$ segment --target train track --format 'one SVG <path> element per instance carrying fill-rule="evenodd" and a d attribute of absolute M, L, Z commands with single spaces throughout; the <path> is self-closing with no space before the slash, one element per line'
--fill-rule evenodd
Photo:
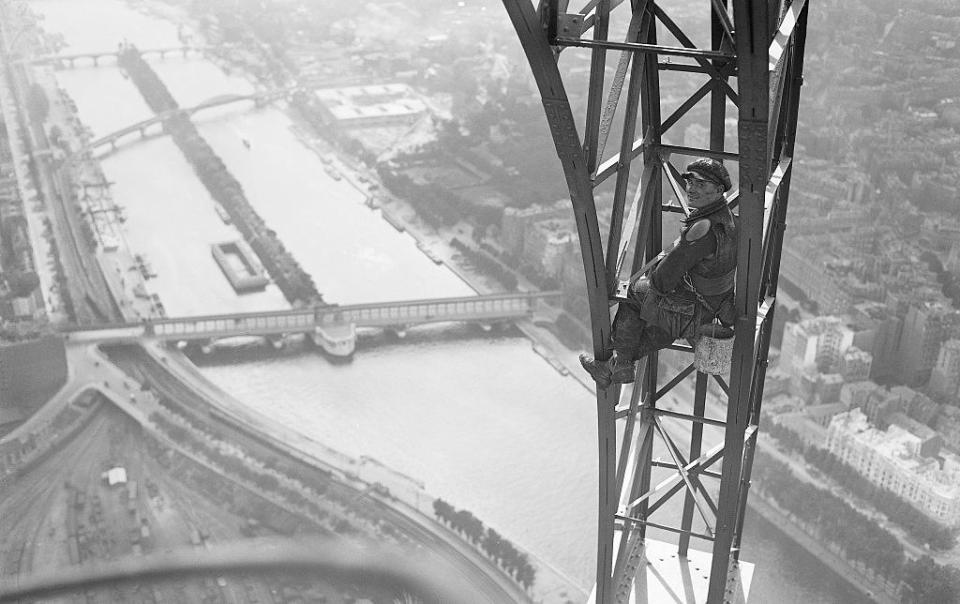
<path fill-rule="evenodd" d="M 371 497 L 366 491 L 332 480 L 329 486 L 330 492 L 337 500 L 352 501 L 352 510 L 360 516 L 381 518 L 397 528 L 406 535 L 409 541 L 442 555 L 455 562 L 469 580 L 486 594 L 489 602 L 516 602 L 515 595 L 512 591 L 512 580 L 504 575 L 502 579 L 493 577 L 477 566 L 477 562 L 464 550 L 473 550 L 473 546 L 464 543 L 458 548 L 459 538 L 452 534 L 448 537 L 440 536 L 445 529 L 429 530 L 393 508 L 387 503 Z M 220 421 L 205 411 L 210 408 L 210 404 L 141 349 L 129 350 L 130 355 L 123 359 L 114 359 L 124 370 L 143 379 L 162 396 L 169 398 L 191 413 L 198 420 L 223 427 L 233 432 L 237 431 L 236 427 Z M 241 433 L 237 438 L 252 438 Z M 263 443 L 256 443 L 256 448 L 265 447 Z M 278 450 L 271 453 L 275 455 L 284 455 Z M 494 565 L 486 560 L 483 564 Z M 245 446 L 241 439 L 238 444 Z M 520 588 L 515 590 L 522 593 Z"/>

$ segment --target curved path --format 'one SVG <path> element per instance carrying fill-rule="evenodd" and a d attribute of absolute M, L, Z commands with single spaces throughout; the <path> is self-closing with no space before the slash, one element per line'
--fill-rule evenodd
<path fill-rule="evenodd" d="M 249 426 L 250 434 L 236 433 L 234 437 L 248 441 L 241 443 L 244 448 L 261 449 L 265 440 L 271 448 L 312 466 L 331 469 L 340 477 L 340 487 L 349 492 L 355 509 L 363 516 L 381 517 L 407 534 L 412 541 L 451 561 L 467 580 L 488 596 L 488 602 L 530 602 L 529 596 L 474 548 L 451 531 L 404 502 L 369 491 L 369 485 L 352 477 L 356 475 L 355 460 L 283 427 L 268 418 L 257 415 L 205 379 L 187 359 L 178 353 L 171 353 L 154 344 L 144 345 L 145 354 L 138 354 L 131 361 L 163 395 L 200 412 L 213 408 L 237 423 Z M 217 424 L 230 430 L 229 424 Z"/>

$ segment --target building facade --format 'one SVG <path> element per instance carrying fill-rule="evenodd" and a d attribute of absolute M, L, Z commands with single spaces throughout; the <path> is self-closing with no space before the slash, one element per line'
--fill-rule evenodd
<path fill-rule="evenodd" d="M 525 208 L 505 207 L 501 221 L 500 238 L 501 245 L 507 253 L 518 259 L 522 256 L 529 228 L 533 223 L 541 220 L 562 218 L 570 216 L 569 202 L 562 200 L 550 205 L 533 205 Z"/>
<path fill-rule="evenodd" d="M 941 344 L 953 334 L 960 323 L 960 312 L 951 309 L 941 303 L 925 303 L 909 307 L 905 318 L 903 331 L 898 352 L 898 370 L 897 377 L 904 383 L 915 386 L 924 385 L 929 381 L 940 350 Z"/>
<path fill-rule="evenodd" d="M 868 480 L 906 500 L 935 520 L 952 527 L 960 526 L 960 464 L 949 453 L 942 466 L 939 458 L 933 455 L 939 448 L 934 439 L 913 433 L 901 424 L 910 424 L 902 420 L 892 424 L 884 432 L 873 427 L 859 408 L 833 416 L 827 431 L 826 448 Z"/>
<path fill-rule="evenodd" d="M 953 338 L 946 341 L 941 345 L 936 362 L 931 372 L 930 391 L 932 395 L 952 404 L 957 404 L 958 390 L 960 390 L 960 339 Z"/>

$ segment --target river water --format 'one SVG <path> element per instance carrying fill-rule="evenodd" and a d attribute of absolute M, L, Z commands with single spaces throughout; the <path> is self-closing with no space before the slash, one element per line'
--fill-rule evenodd
<path fill-rule="evenodd" d="M 359 349 L 353 363 L 333 365 L 312 352 L 202 368 L 205 375 L 239 400 L 318 441 L 352 455 L 367 455 L 425 482 L 428 491 L 474 513 L 486 524 L 586 586 L 592 583 L 595 545 L 596 427 L 592 396 L 573 379 L 561 376 L 532 351 L 529 340 L 515 335 L 489 336 L 462 329 L 412 333 L 407 339 Z M 249 201 L 313 278 L 327 301 L 343 304 L 472 294 L 472 290 L 451 272 L 425 258 L 409 235 L 399 233 L 363 204 L 364 196 L 346 181 L 330 178 L 318 156 L 298 141 L 281 106 L 256 109 L 239 103 L 194 116 L 199 130 L 243 185 Z M 101 162 L 117 202 L 126 208 L 125 236 L 133 252 L 145 255 L 157 275 L 147 287 L 160 296 L 170 317 L 280 308 L 288 306 L 275 286 L 259 293 L 236 296 L 209 254 L 209 244 L 239 238 L 238 232 L 218 219 L 211 199 L 171 140 L 162 137 L 127 143 Z M 863 601 L 844 581 L 762 519 L 748 516 L 743 559 L 757 563 L 750 601 L 795 603 Z M 144 48 L 178 46 L 177 27 L 171 22 L 134 9 L 118 0 L 42 0 L 31 3 L 47 31 L 64 34 L 68 52 L 108 50 L 125 40 Z M 77 104 L 82 121 L 99 137 L 151 115 L 137 90 L 112 64 L 56 72 L 57 78 Z M 203 59 L 177 57 L 151 63 L 182 107 L 222 94 L 252 92 L 253 84 Z"/>

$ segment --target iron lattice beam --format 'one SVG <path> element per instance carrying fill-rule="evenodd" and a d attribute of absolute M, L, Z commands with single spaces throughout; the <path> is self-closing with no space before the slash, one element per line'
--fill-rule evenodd
<path fill-rule="evenodd" d="M 694 373 L 689 366 L 660 385 L 657 353 L 639 364 L 636 384 L 622 397 L 618 387 L 597 391 L 599 473 L 596 603 L 625 602 L 632 590 L 648 528 L 680 534 L 678 554 L 685 558 L 692 537 L 713 543 L 707 602 L 714 604 L 744 598 L 735 581 L 764 380 L 791 173 L 808 9 L 808 0 L 704 0 L 699 21 L 672 9 L 668 0 L 586 0 L 577 12 L 568 10 L 568 0 L 503 0 L 539 88 L 551 135 L 566 178 L 578 231 L 586 280 L 594 354 L 600 360 L 610 358 L 610 310 L 628 277 L 648 267 L 661 252 L 663 214 L 686 212 L 685 193 L 679 183 L 679 160 L 705 155 L 736 164 L 739 188 L 727 196 L 739 214 L 741 229 L 736 286 L 736 330 L 729 382 L 717 375 L 715 380 L 727 398 L 725 419 L 705 417 L 709 376 L 696 372 L 691 414 L 657 408 L 657 401 Z M 589 80 L 568 94 L 561 64 L 580 48 L 589 53 Z M 614 181 L 608 231 L 602 236 L 594 191 L 612 177 Z M 683 508 L 679 526 L 651 520 L 651 515 L 681 495 Z M 708 120 L 706 145 L 685 144 L 679 126 Z M 660 418 L 689 423 L 689 449 L 685 456 L 670 432 L 675 428 Z M 722 426 L 723 441 L 711 447 L 704 440 L 704 426 Z M 671 455 L 671 464 L 652 459 L 655 439 L 659 437 Z M 736 148 L 728 150 L 727 111 L 737 118 Z M 669 85 L 671 98 L 682 98 L 668 113 L 663 106 L 660 87 Z M 604 158 L 607 140 L 617 130 L 620 138 L 615 151 Z M 651 488 L 655 468 L 674 474 Z M 612 77 L 607 67 L 608 52 L 617 55 Z M 576 119 L 572 106 L 586 107 L 583 119 Z M 664 204 L 665 185 L 677 200 Z M 703 530 L 693 530 L 696 516 L 702 517 Z M 617 421 L 624 421 L 618 451 Z M 720 472 L 707 468 L 722 459 Z M 690 352 L 690 346 L 676 345 L 670 348 Z"/>

